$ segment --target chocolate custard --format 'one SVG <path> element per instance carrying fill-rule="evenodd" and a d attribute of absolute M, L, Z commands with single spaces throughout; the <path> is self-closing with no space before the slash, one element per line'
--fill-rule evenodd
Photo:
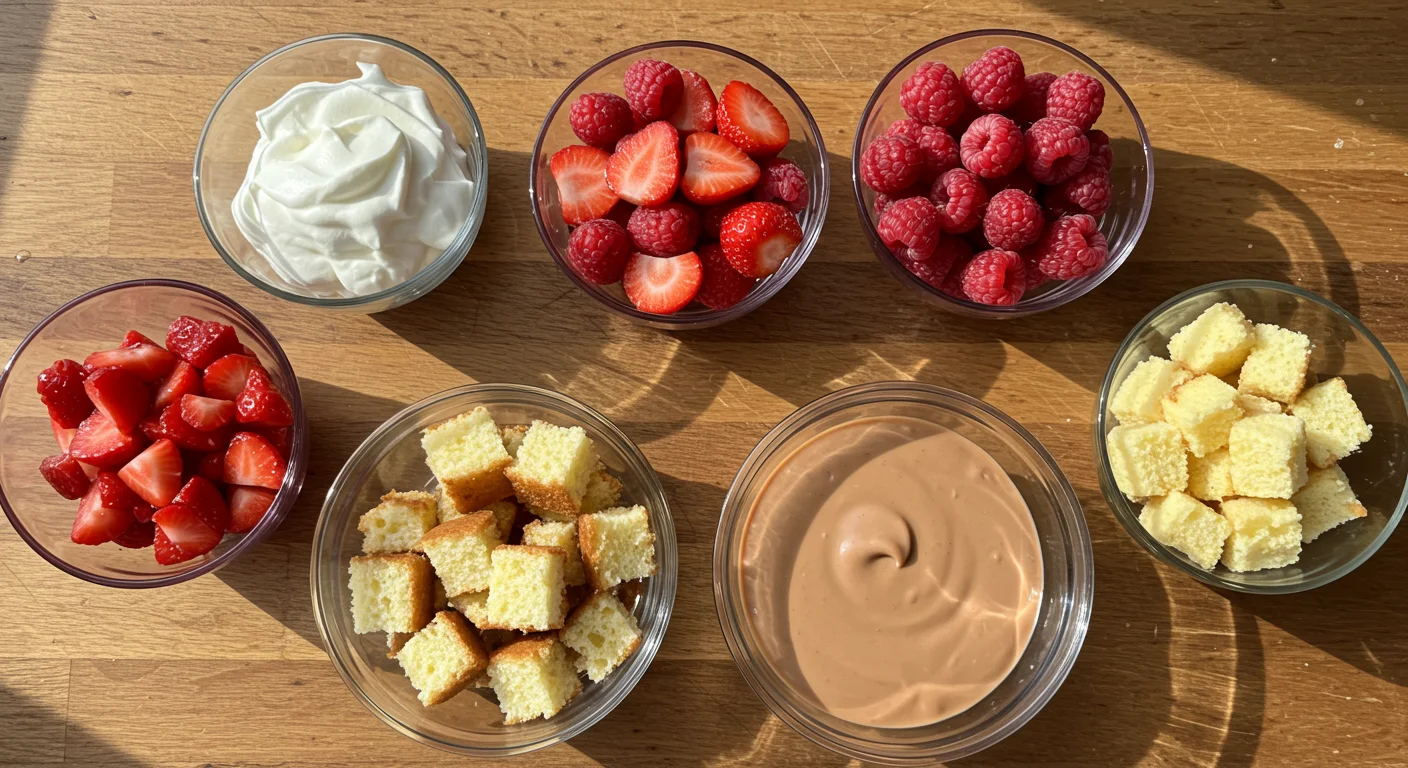
<path fill-rule="evenodd" d="M 1043 569 L 1036 531 L 1024 499 L 998 463 L 978 445 L 944 427 L 911 417 L 869 417 L 842 424 L 816 435 L 785 458 L 765 482 L 748 517 L 741 566 L 746 614 L 769 662 L 788 684 L 809 695 L 831 714 L 858 724 L 890 728 L 916 727 L 947 719 L 978 703 L 1008 676 L 1029 642 L 1040 603 Z"/>

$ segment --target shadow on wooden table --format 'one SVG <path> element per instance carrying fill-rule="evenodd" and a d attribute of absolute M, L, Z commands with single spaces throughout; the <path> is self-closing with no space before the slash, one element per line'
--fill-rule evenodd
<path fill-rule="evenodd" d="M 0 723 L 0 761 L 7 765 L 34 764 L 58 764 L 80 752 L 94 764 L 119 768 L 138 768 L 148 764 L 127 754 L 105 741 L 99 739 L 86 729 L 69 721 L 65 713 L 7 684 L 15 682 L 0 678 Z"/>
<path fill-rule="evenodd" d="M 15 150 L 20 138 L 19 134 L 29 96 L 30 85 L 38 69 L 43 38 L 52 12 L 52 3 L 45 0 L 37 2 L 4 6 L 3 22 L 0 26 L 0 70 L 5 76 L 4 103 L 0 107 L 0 197 L 8 186 L 8 179 L 12 163 L 17 154 Z M 7 257 L 14 255 L 12 250 L 3 255 Z"/>

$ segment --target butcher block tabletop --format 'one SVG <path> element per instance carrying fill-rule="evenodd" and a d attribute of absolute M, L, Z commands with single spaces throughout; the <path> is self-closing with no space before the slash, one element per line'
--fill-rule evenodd
<path fill-rule="evenodd" d="M 1361 317 L 1400 361 L 1408 360 L 1408 24 L 1408 4 L 1378 0 L 1099 0 L 810 0 L 521 0 L 490 5 L 473 0 L 0 0 L 0 345 L 7 355 L 33 326 L 68 298 L 115 281 L 155 276 L 191 279 L 234 297 L 272 328 L 298 373 L 311 428 L 311 464 L 299 503 L 272 538 L 218 572 L 172 587 L 142 591 L 98 587 L 63 574 L 32 552 L 8 524 L 0 521 L 0 766 L 463 766 L 468 760 L 412 742 L 385 726 L 347 691 L 323 649 L 310 605 L 309 546 L 327 487 L 351 452 L 377 425 L 411 401 L 468 382 L 518 382 L 558 390 L 600 410 L 641 446 L 666 485 L 678 533 L 680 583 L 669 630 L 648 674 L 613 713 L 571 742 L 499 764 L 544 766 L 841 766 L 848 762 L 814 745 L 772 716 L 743 680 L 722 639 L 712 594 L 711 556 L 721 502 L 737 468 L 758 439 L 781 418 L 828 391 L 875 380 L 914 379 L 979 396 L 1019 421 L 1051 451 L 1078 493 L 1094 544 L 1096 602 L 1084 650 L 1058 695 L 1025 728 L 963 766 L 1387 766 L 1408 764 L 1408 532 L 1346 578 L 1310 593 L 1264 598 L 1219 592 L 1155 562 L 1118 525 L 1097 487 L 1091 424 L 1098 387 L 1120 340 L 1145 313 L 1177 292 L 1216 280 L 1249 276 L 1295 283 L 1319 292 Z M 992 26 L 1035 31 L 1071 44 L 1104 66 L 1128 92 L 1149 129 L 1157 175 L 1152 215 L 1133 256 L 1107 283 L 1069 306 L 1022 321 L 964 319 L 927 305 L 876 262 L 855 215 L 849 167 L 855 124 L 878 79 L 910 51 L 947 34 Z M 531 147 L 544 114 L 565 86 L 591 63 L 628 46 L 669 38 L 711 41 L 751 54 L 789 81 L 813 112 L 831 157 L 830 209 L 819 244 L 798 276 L 763 309 L 720 328 L 671 334 L 611 316 L 558 271 L 536 233 L 526 189 Z M 218 258 L 201 229 L 192 194 L 192 159 L 203 122 L 223 88 L 260 55 L 304 37 L 345 30 L 388 36 L 425 51 L 456 77 L 477 108 L 488 143 L 490 193 L 482 230 L 464 265 L 429 296 L 373 316 L 326 312 L 281 301 L 243 281 Z"/>

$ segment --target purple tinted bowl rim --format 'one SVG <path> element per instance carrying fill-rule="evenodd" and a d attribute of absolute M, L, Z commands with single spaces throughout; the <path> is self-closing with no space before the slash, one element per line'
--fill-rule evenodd
<path fill-rule="evenodd" d="M 230 549 L 188 570 L 146 578 L 129 579 L 101 576 L 72 565 L 40 544 L 17 516 L 1 484 L 0 505 L 11 524 L 26 544 L 50 564 L 79 579 L 103 586 L 122 588 L 155 588 L 181 583 L 219 569 L 265 538 L 278 527 L 291 509 L 302 488 L 308 463 L 307 422 L 297 378 L 289 361 L 272 333 L 258 318 L 229 297 L 212 289 L 181 280 L 150 278 L 113 283 L 82 294 L 70 300 L 52 312 L 24 337 L 0 371 L 0 393 L 10 382 L 10 376 L 18 359 L 39 334 L 60 316 L 96 297 L 125 289 L 155 287 L 195 293 L 220 303 L 248 323 L 269 347 L 280 372 L 290 384 L 287 394 L 294 417 L 292 428 L 292 448 L 284 481 L 269 511 L 254 529 L 246 533 Z"/>
<path fill-rule="evenodd" d="M 758 60 L 731 48 L 707 42 L 688 40 L 668 40 L 641 44 L 615 53 L 590 66 L 564 89 L 547 112 L 541 125 L 530 158 L 528 193 L 530 205 L 541 240 L 560 270 L 579 288 L 611 311 L 640 323 L 665 330 L 686 330 L 708 328 L 739 318 L 759 308 L 777 294 L 800 270 L 818 241 L 824 224 L 829 203 L 830 166 L 822 134 L 806 104 L 786 80 Z M 627 57 L 662 48 L 697 48 L 732 57 L 754 68 L 777 84 L 794 102 L 816 142 L 816 151 L 819 157 L 819 178 L 809 179 L 809 194 L 820 201 L 816 219 L 804 233 L 803 240 L 773 278 L 782 277 L 755 291 L 734 307 L 688 315 L 660 315 L 641 311 L 622 302 L 609 300 L 596 292 L 601 288 L 582 279 L 553 244 L 536 193 L 539 163 L 548 131 L 569 97 L 580 85 L 607 65 Z"/>
<path fill-rule="evenodd" d="M 993 319 L 1009 319 L 1023 317 L 1060 307 L 1089 293 L 1111 277 L 1132 253 L 1146 226 L 1152 206 L 1155 175 L 1153 151 L 1146 128 L 1133 102 L 1118 81 L 1098 63 L 1070 45 L 1037 33 L 1001 28 L 972 30 L 940 38 L 918 49 L 902 60 L 880 80 L 860 116 L 852 146 L 852 189 L 857 212 L 868 240 L 879 261 L 900 281 L 923 294 L 928 300 L 949 311 L 969 316 Z M 916 278 L 892 255 L 880 239 L 864 198 L 863 183 L 860 178 L 859 167 L 864 129 L 882 95 L 896 77 L 917 59 L 939 48 L 955 43 L 980 37 L 1012 37 L 1045 44 L 1064 52 L 1100 75 L 1122 100 L 1137 130 L 1146 166 L 1147 190 L 1128 244 L 1115 259 L 1115 265 L 1103 278 L 1081 282 L 1057 296 L 1055 291 L 1009 306 L 984 305 L 951 297 Z"/>

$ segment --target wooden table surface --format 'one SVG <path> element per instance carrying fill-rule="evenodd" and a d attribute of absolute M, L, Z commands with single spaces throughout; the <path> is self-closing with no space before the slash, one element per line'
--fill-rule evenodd
<path fill-rule="evenodd" d="M 346 691 L 320 645 L 309 602 L 308 551 L 327 484 L 365 434 L 407 402 L 464 382 L 517 381 L 558 389 L 602 409 L 644 448 L 672 495 L 681 555 L 680 586 L 669 633 L 648 675 L 614 714 L 572 742 L 508 764 L 549 766 L 843 766 L 771 716 L 742 680 L 720 636 L 711 591 L 711 549 L 720 503 L 736 468 L 761 434 L 795 408 L 828 391 L 858 382 L 909 377 L 978 395 L 1021 421 L 1052 451 L 1080 494 L 1093 539 L 1097 573 L 1095 615 L 1080 660 L 1055 699 L 1022 731 L 964 765 L 1403 766 L 1408 758 L 1408 535 L 1400 534 L 1354 575 L 1313 593 L 1271 599 L 1222 594 L 1156 564 L 1119 528 L 1096 488 L 1089 422 L 1099 381 L 1120 339 L 1141 315 L 1176 292 L 1216 279 L 1257 276 L 1310 286 L 1359 314 L 1401 360 L 1408 359 L 1408 206 L 1408 8 L 1396 0 L 1163 0 L 1135 3 L 1047 0 L 673 3 L 650 0 L 522 0 L 518 2 L 247 0 L 0 0 L 0 348 L 7 350 L 61 301 L 113 281 L 152 275 L 190 278 L 235 297 L 272 327 L 298 370 L 313 429 L 312 464 L 299 505 L 270 542 L 216 574 L 160 591 L 96 588 L 53 570 L 0 522 L 0 765 L 452 765 L 464 760 L 412 743 L 384 726 Z M 1150 128 L 1158 177 L 1153 217 L 1132 259 L 1103 287 L 1065 309 L 1004 325 L 959 319 L 927 306 L 883 271 L 864 243 L 851 199 L 848 152 L 859 113 L 877 80 L 901 57 L 937 36 L 998 25 L 1038 31 L 1072 43 L 1106 66 L 1128 90 Z M 560 274 L 539 242 L 524 193 L 530 145 L 546 108 L 573 76 L 603 56 L 635 43 L 682 37 L 713 41 L 749 52 L 788 79 L 814 111 L 836 169 L 826 231 L 803 272 L 763 310 L 723 328 L 687 334 L 660 333 L 611 318 Z M 233 77 L 262 53 L 305 36 L 347 30 L 389 35 L 426 51 L 457 77 L 481 113 L 490 150 L 491 196 L 483 230 L 466 263 L 432 295 L 378 316 L 333 315 L 288 305 L 243 282 L 212 253 L 195 215 L 190 182 L 193 147 L 210 106 Z"/>

